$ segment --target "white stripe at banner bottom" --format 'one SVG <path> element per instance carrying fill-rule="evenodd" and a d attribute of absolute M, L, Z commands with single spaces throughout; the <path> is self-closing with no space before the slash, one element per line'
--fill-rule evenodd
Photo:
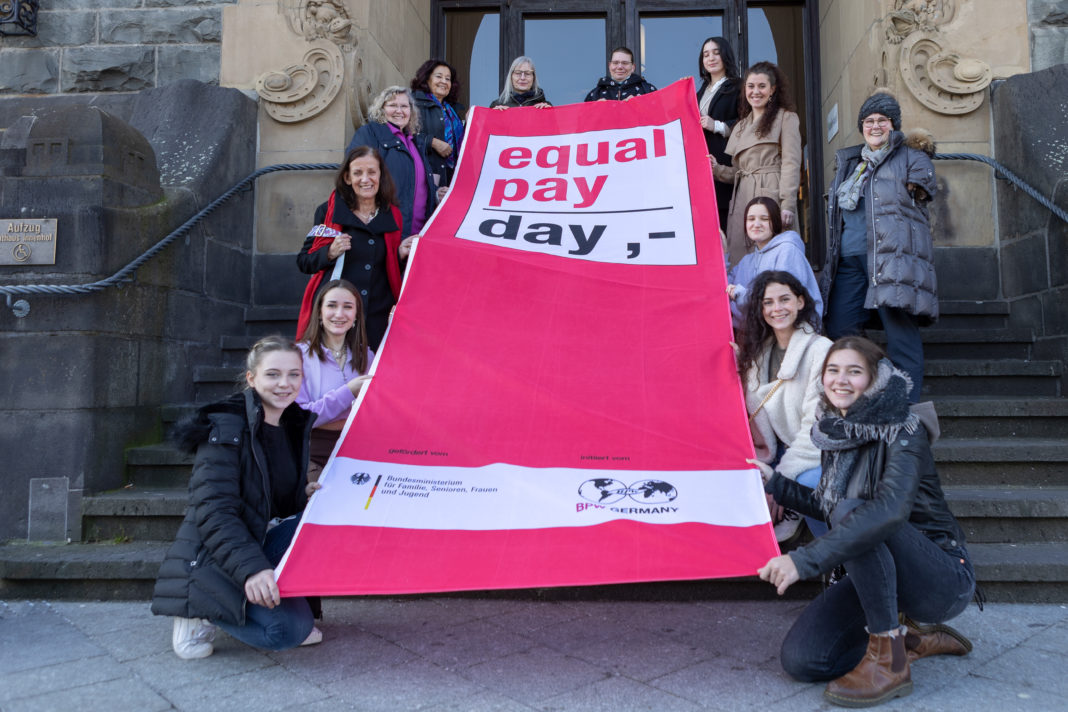
<path fill-rule="evenodd" d="M 304 523 L 432 530 L 495 530 L 590 526 L 623 519 L 652 524 L 704 523 L 721 526 L 748 527 L 771 521 L 757 470 L 657 471 L 605 469 L 537 468 L 498 463 L 477 467 L 405 465 L 335 457 L 320 478 L 322 488 L 313 498 L 304 516 Z"/>

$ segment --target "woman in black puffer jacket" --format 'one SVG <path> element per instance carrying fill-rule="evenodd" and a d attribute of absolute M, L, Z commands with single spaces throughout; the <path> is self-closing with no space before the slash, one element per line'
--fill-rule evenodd
<path fill-rule="evenodd" d="M 893 367 L 876 344 L 859 337 L 844 337 L 830 347 L 822 369 L 823 398 L 811 439 L 822 452 L 822 475 L 814 491 L 762 466 L 767 490 L 779 504 L 827 521 L 831 530 L 803 547 L 772 559 L 757 573 L 782 593 L 795 582 L 843 567 L 846 575 L 810 604 L 787 634 L 781 653 L 783 668 L 802 681 L 830 680 L 824 695 L 832 703 L 850 707 L 868 707 L 911 692 L 910 662 L 919 658 L 942 654 L 966 655 L 972 643 L 942 622 L 961 614 L 975 593 L 975 577 L 961 529 L 946 504 L 929 443 L 938 436 L 937 420 L 930 402 L 909 407 L 907 375 Z M 932 625 L 917 625 L 912 619 L 927 621 Z"/>
<path fill-rule="evenodd" d="M 175 617 L 171 644 L 179 658 L 204 658 L 212 653 L 216 626 L 249 645 L 274 651 L 321 642 L 322 635 L 315 626 L 307 598 L 280 598 L 273 571 L 287 549 L 309 496 L 319 485 L 307 483 L 308 444 L 314 417 L 294 403 L 302 381 L 302 354 L 293 342 L 270 336 L 252 347 L 247 359 L 246 390 L 200 409 L 194 418 L 179 425 L 176 435 L 182 448 L 195 453 L 188 508 L 175 540 L 163 561 L 153 595 L 152 613 Z"/>

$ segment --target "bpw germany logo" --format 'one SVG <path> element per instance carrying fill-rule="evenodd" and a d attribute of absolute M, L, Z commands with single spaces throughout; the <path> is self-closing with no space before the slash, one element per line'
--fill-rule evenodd
<path fill-rule="evenodd" d="M 621 481 L 609 478 L 598 478 L 589 480 L 581 484 L 577 492 L 583 499 L 598 505 L 608 505 L 613 504 L 627 497 L 639 503 L 654 504 L 660 504 L 670 502 L 676 499 L 678 495 L 676 488 L 668 482 L 650 479 L 638 481 L 628 486 Z"/>

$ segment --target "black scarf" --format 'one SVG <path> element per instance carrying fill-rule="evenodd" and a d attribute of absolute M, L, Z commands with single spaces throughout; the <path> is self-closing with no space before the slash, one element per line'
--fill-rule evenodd
<path fill-rule="evenodd" d="M 891 442 L 903 428 L 909 435 L 917 430 L 920 420 L 910 410 L 908 396 L 911 386 L 909 376 L 894 367 L 888 359 L 881 359 L 875 380 L 843 415 L 822 400 L 817 410 L 817 421 L 812 428 L 811 437 L 814 444 L 828 455 L 824 460 L 823 472 L 816 492 L 822 512 L 828 517 L 835 507 L 843 498 L 853 477 L 860 446 L 875 441 Z"/>

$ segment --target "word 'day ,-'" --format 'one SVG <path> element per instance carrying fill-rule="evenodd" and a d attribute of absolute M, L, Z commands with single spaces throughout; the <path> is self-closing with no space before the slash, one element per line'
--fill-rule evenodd
<path fill-rule="evenodd" d="M 696 263 L 693 220 L 680 121 L 669 124 L 546 136 L 514 136 L 490 134 L 473 199 L 455 236 L 460 238 L 526 251 L 601 262 L 648 265 L 687 265 Z"/>

